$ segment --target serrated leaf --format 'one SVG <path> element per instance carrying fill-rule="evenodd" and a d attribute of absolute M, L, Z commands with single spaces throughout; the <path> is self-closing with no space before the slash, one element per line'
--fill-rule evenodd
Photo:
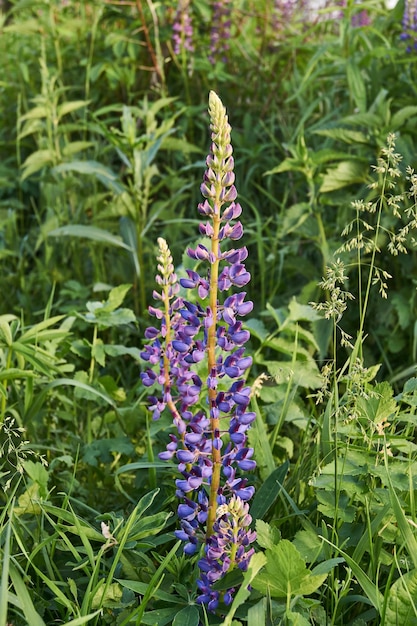
<path fill-rule="evenodd" d="M 313 322 L 321 319 L 320 314 L 310 305 L 304 305 L 298 302 L 294 296 L 290 302 L 288 307 L 289 311 L 289 320 L 295 322 L 302 321 L 306 321 Z"/>
<path fill-rule="evenodd" d="M 323 544 L 322 540 L 318 537 L 317 533 L 312 527 L 307 529 L 298 531 L 295 536 L 293 543 L 306 562 L 309 563 L 316 561 L 322 549 Z"/>
<path fill-rule="evenodd" d="M 385 381 L 374 386 L 372 394 L 368 394 L 366 398 L 360 397 L 357 400 L 357 406 L 361 414 L 362 415 L 367 417 L 372 423 L 377 424 L 388 421 L 397 410 L 397 404 L 393 396 L 393 390 L 389 383 Z"/>
<path fill-rule="evenodd" d="M 288 598 L 298 595 L 309 595 L 318 589 L 323 583 L 328 574 L 324 574 L 315 576 L 307 568 L 303 559 L 295 546 L 289 540 L 281 540 L 279 544 L 266 551 L 267 562 L 263 571 L 256 576 L 252 583 L 253 587 L 265 595 L 269 594 L 273 597 L 278 598 Z"/>
<path fill-rule="evenodd" d="M 262 361 L 259 362 L 268 369 L 269 374 L 275 378 L 279 384 L 286 383 L 291 380 L 293 384 L 303 388 L 314 389 L 322 386 L 322 378 L 316 364 L 311 361 L 302 362 L 298 361 L 293 365 L 287 361 Z"/>
<path fill-rule="evenodd" d="M 256 538 L 257 542 L 261 547 L 266 549 L 273 548 L 274 545 L 278 544 L 281 538 L 281 533 L 278 529 L 265 522 L 261 519 L 256 519 Z"/>
<path fill-rule="evenodd" d="M 287 611 L 285 612 L 285 616 L 286 620 L 285 622 L 287 626 L 310 626 L 310 624 L 309 620 L 299 613 L 292 611 Z"/>

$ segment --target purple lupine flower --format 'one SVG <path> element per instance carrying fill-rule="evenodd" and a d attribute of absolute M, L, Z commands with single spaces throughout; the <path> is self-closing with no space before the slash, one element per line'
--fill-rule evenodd
<path fill-rule="evenodd" d="M 190 556 L 205 543 L 205 557 L 200 560 L 199 601 L 207 604 L 209 610 L 216 610 L 220 596 L 210 585 L 234 567 L 245 569 L 253 552 L 249 547 L 256 535 L 248 530 L 250 519 L 247 502 L 255 492 L 244 473 L 254 470 L 253 450 L 247 446 L 247 431 L 256 415 L 248 410 L 250 399 L 250 387 L 246 385 L 244 376 L 253 359 L 246 355 L 244 345 L 249 340 L 249 333 L 243 326 L 241 318 L 251 312 L 254 303 L 246 299 L 246 292 L 239 290 L 251 280 L 244 263 L 248 253 L 246 248 L 223 247 L 240 239 L 244 229 L 237 219 L 241 212 L 234 183 L 232 147 L 230 141 L 230 127 L 225 109 L 215 92 L 210 92 L 209 105 L 212 144 L 201 189 L 204 200 L 197 208 L 208 221 L 200 225 L 200 232 L 212 242 L 208 247 L 201 243 L 187 251 L 188 256 L 206 269 L 204 273 L 189 269 L 179 282 L 183 289 L 196 291 L 192 302 L 178 295 L 179 286 L 166 240 L 158 239 L 160 251 L 157 282 L 162 287 L 161 292 L 154 292 L 154 297 L 163 307 L 149 307 L 150 313 L 161 322 L 161 331 L 151 325 L 144 334 L 150 341 L 141 354 L 149 366 L 142 376 L 144 386 L 157 386 L 163 392 L 149 397 L 149 409 L 156 420 L 166 408 L 171 412 L 179 435 L 170 435 L 170 441 L 160 458 L 166 460 L 176 458 L 181 478 L 176 479 L 176 493 L 180 500 L 178 515 L 181 527 L 175 535 L 185 542 L 184 551 Z M 231 602 L 234 589 L 230 589 L 221 597 L 225 603 Z M 235 293 L 218 296 L 235 288 Z M 208 573 L 207 568 L 211 562 L 213 570 Z"/>
<path fill-rule="evenodd" d="M 354 27 L 362 27 L 367 26 L 371 24 L 371 20 L 369 14 L 366 10 L 362 10 L 357 13 L 353 15 L 351 21 L 351 25 Z"/>
<path fill-rule="evenodd" d="M 183 51 L 194 52 L 192 19 L 190 12 L 190 0 L 179 0 L 172 28 L 173 33 L 172 36 L 174 54 L 178 55 Z"/>
<path fill-rule="evenodd" d="M 400 40 L 407 41 L 412 40 L 413 44 L 407 47 L 407 52 L 410 52 L 417 49 L 417 27 L 417 0 L 405 0 L 405 4 L 402 22 L 402 32 L 400 36 Z"/>
<path fill-rule="evenodd" d="M 210 35 L 210 48 L 209 61 L 214 65 L 218 59 L 224 62 L 227 62 L 227 54 L 226 54 L 230 47 L 229 42 L 231 35 L 231 5 L 230 0 L 218 0 L 212 3 L 212 23 Z"/>
<path fill-rule="evenodd" d="M 274 0 L 273 9 L 272 7 L 271 25 L 274 33 L 280 33 L 288 24 L 292 20 L 295 7 L 293 0 Z"/>
<path fill-rule="evenodd" d="M 249 505 L 238 496 L 234 495 L 226 504 L 219 505 L 216 512 L 216 520 L 213 527 L 213 534 L 208 540 L 205 547 L 205 555 L 199 562 L 199 567 L 202 572 L 198 585 L 200 592 L 197 602 L 207 604 L 209 610 L 213 611 L 217 608 L 220 598 L 220 592 L 211 588 L 212 584 L 218 580 L 226 573 L 237 566 L 241 571 L 246 571 L 255 549 L 247 547 L 256 539 L 256 532 L 249 530 L 252 519 L 249 513 Z M 227 591 L 223 597 L 223 602 L 227 605 L 232 602 L 233 589 Z"/>

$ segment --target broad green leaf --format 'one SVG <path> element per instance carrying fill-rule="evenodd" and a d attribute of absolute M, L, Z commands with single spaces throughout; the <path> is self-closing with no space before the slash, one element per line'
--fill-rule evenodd
<path fill-rule="evenodd" d="M 319 537 L 315 529 L 310 527 L 307 529 L 298 531 L 295 536 L 293 543 L 306 562 L 311 563 L 317 560 L 322 550 L 323 542 Z"/>
<path fill-rule="evenodd" d="M 252 586 L 265 595 L 269 594 L 273 597 L 280 598 L 289 598 L 296 595 L 309 595 L 315 591 L 322 585 L 328 574 L 314 575 L 307 568 L 303 559 L 295 546 L 289 540 L 281 540 L 279 544 L 270 549 L 266 550 L 266 556 L 267 560 L 265 568 L 252 582 Z"/>
<path fill-rule="evenodd" d="M 363 132 L 341 127 L 340 128 L 336 128 L 317 130 L 313 132 L 319 135 L 329 137 L 336 140 L 341 141 L 348 144 L 369 144 L 369 139 L 367 135 Z"/>
<path fill-rule="evenodd" d="M 304 616 L 299 613 L 292 611 L 287 610 L 285 614 L 286 622 L 286 626 L 310 626 L 310 621 L 304 617 Z"/>
<path fill-rule="evenodd" d="M 245 322 L 245 326 L 251 333 L 251 334 L 262 342 L 265 341 L 269 334 L 268 330 L 264 324 L 261 320 L 255 318 L 251 318 Z"/>
<path fill-rule="evenodd" d="M 274 527 L 260 519 L 256 519 L 256 538 L 257 542 L 262 548 L 269 549 L 278 544 L 281 538 L 281 534 L 278 528 Z"/>
<path fill-rule="evenodd" d="M 260 358 L 259 363 L 266 367 L 269 373 L 276 379 L 279 384 L 286 383 L 291 379 L 292 383 L 303 388 L 314 389 L 322 386 L 322 377 L 316 364 L 312 361 L 307 361 L 301 362 L 298 359 L 294 365 L 288 361 L 265 361 Z"/>
<path fill-rule="evenodd" d="M 59 120 L 64 116 L 88 105 L 91 102 L 88 100 L 81 100 L 78 101 L 65 102 L 59 105 L 57 109 L 57 114 Z"/>
<path fill-rule="evenodd" d="M 96 609 L 104 607 L 110 608 L 119 606 L 122 598 L 123 591 L 120 584 L 116 582 L 106 585 L 106 581 L 102 579 L 99 584 L 94 593 L 94 595 L 91 601 L 91 605 L 92 609 Z"/>
<path fill-rule="evenodd" d="M 18 505 L 14 506 L 13 512 L 15 516 L 18 516 L 26 514 L 37 515 L 41 513 L 41 508 L 39 503 L 40 497 L 40 488 L 39 484 L 35 482 L 28 487 L 23 494 L 20 495 L 18 499 Z"/>
<path fill-rule="evenodd" d="M 60 227 L 53 230 L 48 233 L 48 237 L 60 237 L 64 236 L 84 238 L 100 242 L 109 245 L 122 248 L 131 252 L 132 252 L 131 248 L 123 242 L 119 236 L 116 236 L 105 230 L 95 227 L 86 225 L 75 224 L 71 225 Z"/>
<path fill-rule="evenodd" d="M 75 172 L 81 174 L 93 176 L 97 178 L 106 188 L 117 194 L 123 193 L 124 189 L 123 185 L 119 181 L 118 177 L 111 169 L 96 161 L 92 160 L 86 161 L 72 161 L 68 163 L 62 163 L 56 166 L 52 169 L 52 173 L 56 173 Z"/>
<path fill-rule="evenodd" d="M 409 105 L 402 108 L 394 114 L 392 116 L 390 123 L 390 127 L 393 131 L 399 128 L 406 123 L 413 117 L 417 115 L 417 105 Z"/>
<path fill-rule="evenodd" d="M 178 612 L 178 608 L 162 608 L 146 612 L 141 618 L 140 624 L 147 626 L 164 626 L 171 625 L 173 620 Z"/>
<path fill-rule="evenodd" d="M 247 626 L 266 626 L 267 606 L 267 598 L 262 598 L 258 603 L 250 607 L 249 606 L 247 617 Z"/>
<path fill-rule="evenodd" d="M 102 310 L 106 312 L 111 312 L 116 310 L 123 302 L 127 294 L 132 287 L 132 284 L 122 284 L 110 290 L 107 301 L 104 304 Z"/>
<path fill-rule="evenodd" d="M 121 356 L 128 355 L 141 363 L 141 359 L 140 352 L 139 348 L 126 346 L 117 344 L 105 344 L 104 347 L 105 352 L 110 356 L 115 357 Z"/>
<path fill-rule="evenodd" d="M 357 400 L 357 406 L 363 416 L 366 416 L 372 423 L 377 424 L 388 421 L 397 410 L 397 405 L 396 401 L 393 397 L 393 390 L 391 386 L 388 382 L 385 381 L 374 386 L 371 394 L 367 394 L 366 399 L 360 396 Z"/>
<path fill-rule="evenodd" d="M 76 154 L 81 151 L 85 150 L 95 145 L 93 142 L 85 141 L 74 141 L 65 145 L 62 151 L 63 156 L 67 157 Z"/>
<path fill-rule="evenodd" d="M 348 58 L 346 67 L 349 92 L 355 103 L 358 110 L 362 113 L 366 111 L 366 86 L 360 69 L 353 58 Z"/>
<path fill-rule="evenodd" d="M 328 169 L 324 175 L 322 183 L 319 191 L 322 193 L 326 193 L 338 190 L 352 184 L 365 182 L 368 175 L 368 169 L 365 164 L 357 160 L 347 160 L 338 163 L 335 167 Z"/>
<path fill-rule="evenodd" d="M 100 338 L 97 338 L 94 343 L 92 347 L 91 352 L 92 358 L 94 358 L 101 367 L 105 367 L 106 359 L 106 355 L 103 342 Z"/>
<path fill-rule="evenodd" d="M 120 584 L 130 590 L 138 594 L 143 596 L 147 592 L 149 585 L 146 583 L 140 581 L 123 579 L 117 579 Z M 162 601 L 165 603 L 169 603 L 178 604 L 180 601 L 178 595 L 172 595 L 166 592 L 159 589 L 156 589 L 154 593 L 154 598 Z"/>
<path fill-rule="evenodd" d="M 385 616 L 385 624 L 388 626 L 400 624 L 403 626 L 413 626 L 417 625 L 417 569 L 413 569 L 412 571 L 401 574 L 399 578 L 390 586 Z"/>
<path fill-rule="evenodd" d="M 284 464 L 274 470 L 262 484 L 256 492 L 251 505 L 251 514 L 254 519 L 262 519 L 271 507 L 276 501 L 280 493 L 281 489 L 289 468 L 289 463 L 287 460 Z"/>
<path fill-rule="evenodd" d="M 320 314 L 310 305 L 306 305 L 300 304 L 294 296 L 290 302 L 288 307 L 289 311 L 289 319 L 292 321 L 306 321 L 313 322 L 321 319 Z"/>
<path fill-rule="evenodd" d="M 179 611 L 172 622 L 172 626 L 199 626 L 200 622 L 199 612 L 196 606 L 190 605 L 192 606 L 187 606 Z"/>
<path fill-rule="evenodd" d="M 25 180 L 31 175 L 39 171 L 47 165 L 52 164 L 55 158 L 55 153 L 51 150 L 38 150 L 30 155 L 25 161 L 22 166 L 23 170 L 21 177 L 22 182 Z"/>

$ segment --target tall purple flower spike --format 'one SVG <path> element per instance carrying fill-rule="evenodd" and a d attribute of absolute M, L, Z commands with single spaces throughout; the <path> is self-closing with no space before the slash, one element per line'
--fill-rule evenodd
<path fill-rule="evenodd" d="M 234 568 L 246 570 L 253 551 L 250 545 L 255 539 L 247 504 L 255 491 L 244 475 L 255 468 L 252 449 L 247 444 L 247 431 L 256 415 L 249 410 L 250 388 L 245 381 L 245 373 L 252 363 L 252 358 L 246 355 L 244 345 L 249 340 L 249 333 L 243 326 L 241 318 L 252 311 L 253 303 L 246 299 L 246 292 L 241 290 L 251 279 L 244 263 L 248 249 L 231 247 L 244 234 L 240 220 L 241 208 L 236 201 L 233 150 L 230 141 L 231 130 L 225 108 L 213 90 L 209 96 L 209 112 L 212 143 L 201 188 L 204 200 L 197 207 L 205 220 L 198 229 L 210 244 L 200 243 L 186 252 L 196 263 L 196 269 L 187 271 L 187 277 L 177 280 L 171 254 L 165 240 L 159 239 L 158 274 L 156 280 L 162 291 L 154 291 L 154 297 L 162 306 L 149 308 L 150 313 L 159 321 L 159 329 L 150 326 L 144 335 L 150 341 L 141 354 L 150 367 L 142 374 L 143 385 L 159 389 L 149 399 L 149 407 L 155 420 L 167 409 L 171 413 L 177 432 L 171 435 L 166 450 L 159 455 L 164 460 L 176 458 L 181 478 L 176 480 L 176 493 L 180 500 L 178 515 L 182 527 L 175 534 L 185 542 L 184 551 L 190 556 L 202 547 L 203 554 L 199 562 L 201 572 L 198 601 L 207 605 L 209 610 L 214 611 L 221 600 L 227 604 L 231 602 L 233 589 L 220 593 L 211 585 Z M 180 295 L 180 286 L 195 293 L 189 301 Z"/>

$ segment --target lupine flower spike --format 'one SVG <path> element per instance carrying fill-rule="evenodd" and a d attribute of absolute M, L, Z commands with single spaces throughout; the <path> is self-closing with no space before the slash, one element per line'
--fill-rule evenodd
<path fill-rule="evenodd" d="M 251 312 L 253 304 L 241 289 L 251 280 L 244 264 L 247 254 L 246 247 L 234 248 L 229 244 L 242 238 L 243 230 L 240 220 L 241 208 L 236 201 L 237 193 L 234 183 L 234 163 L 230 138 L 231 130 L 225 108 L 216 94 L 210 91 L 209 109 L 212 144 L 201 189 L 204 200 L 197 208 L 206 221 L 200 224 L 200 234 L 210 241 L 210 245 L 199 244 L 187 250 L 188 257 L 198 262 L 198 267 L 206 267 L 205 273 L 187 269 L 187 276 L 178 282 L 167 243 L 162 239 L 158 240 L 159 249 L 157 281 L 162 290 L 153 295 L 161 304 L 161 308 L 150 307 L 150 313 L 160 321 L 160 329 L 148 327 L 145 337 L 151 340 L 141 355 L 151 366 L 141 375 L 144 385 L 159 388 L 159 393 L 149 397 L 149 407 L 156 420 L 166 408 L 171 413 L 177 432 L 171 435 L 166 451 L 159 456 L 166 460 L 176 457 L 181 477 L 176 482 L 179 500 L 178 515 L 182 527 L 175 534 L 185 542 L 184 551 L 191 556 L 202 547 L 203 554 L 198 563 L 201 573 L 197 584 L 200 592 L 198 600 L 214 612 L 221 599 L 226 605 L 232 601 L 233 588 L 221 593 L 211 587 L 214 582 L 236 567 L 245 572 L 253 552 L 254 532 L 250 530 L 251 519 L 248 502 L 255 491 L 243 474 L 255 468 L 252 449 L 247 446 L 247 431 L 256 415 L 249 411 L 250 387 L 246 385 L 244 375 L 252 363 L 251 357 L 245 355 L 244 345 L 250 337 L 240 318 Z M 180 286 L 193 294 L 189 299 L 180 296 Z"/>

